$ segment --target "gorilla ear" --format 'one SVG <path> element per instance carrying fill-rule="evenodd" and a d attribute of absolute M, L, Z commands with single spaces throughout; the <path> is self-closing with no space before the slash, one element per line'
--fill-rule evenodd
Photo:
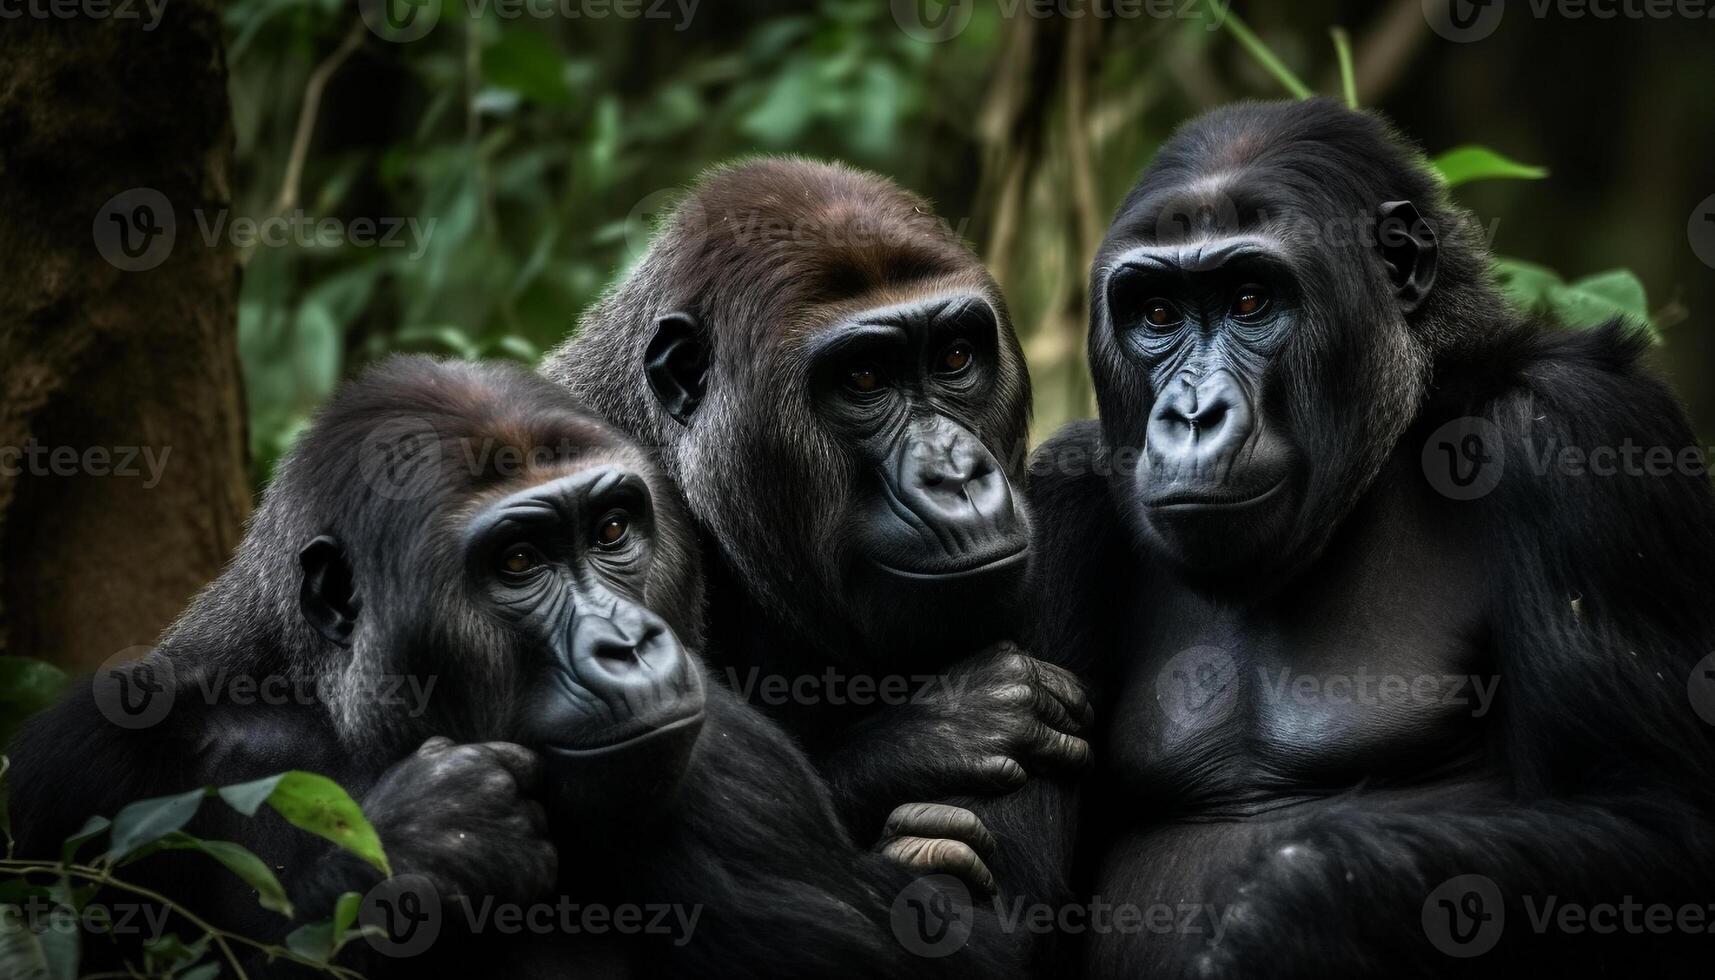
<path fill-rule="evenodd" d="M 693 314 L 678 311 L 665 315 L 657 322 L 656 330 L 645 351 L 645 372 L 649 385 L 664 408 L 679 424 L 688 426 L 704 396 L 710 360 L 710 349 L 701 325 Z"/>
<path fill-rule="evenodd" d="M 1438 263 L 1438 244 L 1433 227 L 1423 219 L 1411 201 L 1393 201 L 1384 203 L 1378 208 L 1377 237 L 1381 257 L 1387 265 L 1400 307 L 1405 314 L 1415 311 L 1428 295 L 1435 281 Z"/>
<path fill-rule="evenodd" d="M 352 570 L 344 549 L 337 539 L 329 535 L 321 535 L 300 551 L 299 561 L 304 573 L 300 596 L 300 608 L 305 620 L 327 639 L 340 646 L 349 647 L 362 602 L 356 591 Z"/>

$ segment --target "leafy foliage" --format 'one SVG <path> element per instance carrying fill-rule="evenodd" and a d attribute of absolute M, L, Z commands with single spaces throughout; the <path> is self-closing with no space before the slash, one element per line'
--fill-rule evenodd
<path fill-rule="evenodd" d="M 210 787 L 129 803 L 111 819 L 96 815 L 64 842 L 58 863 L 12 858 L 9 836 L 6 857 L 0 860 L 0 976 L 75 978 L 81 957 L 81 930 L 99 926 L 107 906 L 92 903 L 105 889 L 125 893 L 134 901 L 159 904 L 201 932 L 188 943 L 173 932 L 151 937 L 142 948 L 142 961 L 127 966 L 138 977 L 213 978 L 224 960 L 239 969 L 234 944 L 252 947 L 270 959 L 281 958 L 338 977 L 353 975 L 332 963 L 341 947 L 365 933 L 356 923 L 361 897 L 354 892 L 341 895 L 329 920 L 299 926 L 288 935 L 285 946 L 268 945 L 212 926 L 172 898 L 132 884 L 115 872 L 163 851 L 193 851 L 206 855 L 255 891 L 260 906 L 290 919 L 297 914 L 282 884 L 264 861 L 236 842 L 202 839 L 183 830 L 208 799 L 217 798 L 249 818 L 265 804 L 296 826 L 327 839 L 391 874 L 376 833 L 354 801 L 335 782 L 316 774 L 292 770 L 257 781 L 223 787 Z M 77 860 L 81 849 L 105 834 L 108 849 L 86 863 Z M 4 776 L 6 759 L 0 756 L 0 776 Z"/>

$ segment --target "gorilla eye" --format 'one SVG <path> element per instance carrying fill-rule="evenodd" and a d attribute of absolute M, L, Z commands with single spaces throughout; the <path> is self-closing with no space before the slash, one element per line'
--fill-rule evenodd
<path fill-rule="evenodd" d="M 521 545 L 510 548 L 503 553 L 500 562 L 501 569 L 512 575 L 523 575 L 539 567 L 542 563 L 538 554 L 534 549 L 528 546 Z"/>
<path fill-rule="evenodd" d="M 1147 301 L 1144 305 L 1144 315 L 1147 322 L 1154 326 L 1165 327 L 1173 325 L 1181 321 L 1181 317 L 1177 309 L 1168 300 L 1158 298 Z"/>
<path fill-rule="evenodd" d="M 626 539 L 629 528 L 629 516 L 622 511 L 614 511 L 602 518 L 598 523 L 595 530 L 595 541 L 598 546 L 608 548 L 616 547 Z"/>
<path fill-rule="evenodd" d="M 946 374 L 957 374 L 962 372 L 974 361 L 974 354 L 970 344 L 963 340 L 958 340 L 945 349 L 938 359 L 937 371 Z"/>
<path fill-rule="evenodd" d="M 1249 317 L 1257 315 L 1269 306 L 1269 294 L 1265 287 L 1253 284 L 1241 287 L 1235 297 L 1232 308 L 1233 315 L 1239 317 Z"/>
<path fill-rule="evenodd" d="M 871 367 L 866 366 L 852 370 L 848 376 L 848 386 L 854 390 L 863 393 L 873 392 L 881 387 L 882 381 L 880 372 Z"/>

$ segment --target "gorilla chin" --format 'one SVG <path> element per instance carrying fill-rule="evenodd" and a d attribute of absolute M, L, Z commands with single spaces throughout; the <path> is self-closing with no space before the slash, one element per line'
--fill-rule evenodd
<path fill-rule="evenodd" d="M 570 645 L 580 684 L 591 697 L 569 700 L 580 705 L 575 716 L 568 714 L 567 699 L 543 700 L 531 714 L 526 740 L 540 751 L 557 811 L 583 824 L 607 824 L 642 806 L 658 805 L 672 798 L 690 765 L 704 725 L 706 693 L 701 669 L 672 631 L 649 613 L 620 600 L 614 604 L 617 614 L 581 616 Z M 625 620 L 627 611 L 647 617 L 641 638 L 615 643 L 614 619 Z M 591 786 L 609 787 L 599 794 L 589 793 Z M 651 779 L 637 780 L 636 773 L 651 773 Z"/>
<path fill-rule="evenodd" d="M 1242 488 L 1221 484 L 1195 485 L 1177 482 L 1164 489 L 1152 487 L 1141 473 L 1135 499 L 1136 517 L 1152 547 L 1190 577 L 1219 576 L 1230 585 L 1235 578 L 1257 578 L 1274 568 L 1274 557 L 1284 554 L 1291 535 L 1299 496 L 1289 474 L 1244 481 Z"/>
<path fill-rule="evenodd" d="M 880 528 L 874 520 L 854 542 L 844 563 L 846 595 L 864 602 L 862 615 L 872 639 L 881 639 L 903 659 L 934 650 L 964 649 L 972 642 L 984 643 L 1010 636 L 1019 624 L 1012 622 L 1012 612 L 1021 606 L 1031 567 L 1030 524 L 1021 508 L 1007 506 L 1003 517 L 974 539 L 928 542 L 917 528 L 892 517 Z"/>
<path fill-rule="evenodd" d="M 705 718 L 702 682 L 695 684 L 695 698 L 681 698 L 674 712 L 632 722 L 611 731 L 615 740 L 603 745 L 562 745 L 538 743 L 552 802 L 551 810 L 580 826 L 611 826 L 644 808 L 663 806 L 676 795 L 700 742 Z M 591 787 L 603 787 L 600 793 L 591 792 Z M 649 778 L 638 779 L 639 773 L 647 773 Z"/>

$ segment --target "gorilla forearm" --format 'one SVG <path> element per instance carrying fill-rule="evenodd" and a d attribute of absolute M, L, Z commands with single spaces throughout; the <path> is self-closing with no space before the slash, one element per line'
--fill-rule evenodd
<path fill-rule="evenodd" d="M 627 892 L 643 902 L 665 898 L 703 911 L 697 940 L 679 948 L 656 947 L 649 956 L 652 967 L 674 976 L 724 975 L 743 963 L 743 972 L 760 976 L 1004 976 L 1015 972 L 1009 938 L 1000 935 L 992 917 L 979 908 L 973 937 L 949 959 L 927 959 L 908 951 L 896 938 L 893 904 L 920 873 L 869 850 L 864 839 L 855 843 L 838 819 L 824 781 L 785 731 L 711 682 L 705 726 L 714 749 L 699 757 L 659 830 L 666 836 L 646 843 L 658 853 L 629 884 Z"/>
<path fill-rule="evenodd" d="M 1494 882 L 1504 913 L 1487 899 L 1478 912 L 1501 915 L 1500 943 L 1476 961 L 1485 971 L 1499 967 L 1574 973 L 1631 973 L 1647 962 L 1654 973 L 1691 962 L 1683 943 L 1657 935 L 1577 936 L 1557 931 L 1553 913 L 1570 905 L 1585 912 L 1599 906 L 1708 907 L 1708 883 L 1715 866 L 1715 824 L 1693 805 L 1654 793 L 1621 797 L 1415 812 L 1369 807 L 1361 797 L 1258 849 L 1212 896 L 1226 929 L 1202 961 L 1211 977 L 1315 977 L 1337 975 L 1415 975 L 1447 975 L 1462 964 L 1431 943 L 1430 933 L 1445 909 L 1429 908 L 1443 885 L 1463 875 L 1480 875 Z M 1459 885 L 1449 885 L 1443 897 L 1454 903 L 1466 893 Z M 1708 942 L 1696 955 L 1706 959 Z"/>
<path fill-rule="evenodd" d="M 984 800 L 1014 791 L 1033 777 L 1054 778 L 1079 775 L 1090 763 L 1090 749 L 1084 738 L 1092 715 L 1081 684 L 1070 673 L 1026 655 L 1008 643 L 958 663 L 921 697 L 876 711 L 852 726 L 816 761 L 829 780 L 835 804 L 853 832 L 862 837 L 879 829 L 880 821 L 899 804 L 956 797 Z"/>

